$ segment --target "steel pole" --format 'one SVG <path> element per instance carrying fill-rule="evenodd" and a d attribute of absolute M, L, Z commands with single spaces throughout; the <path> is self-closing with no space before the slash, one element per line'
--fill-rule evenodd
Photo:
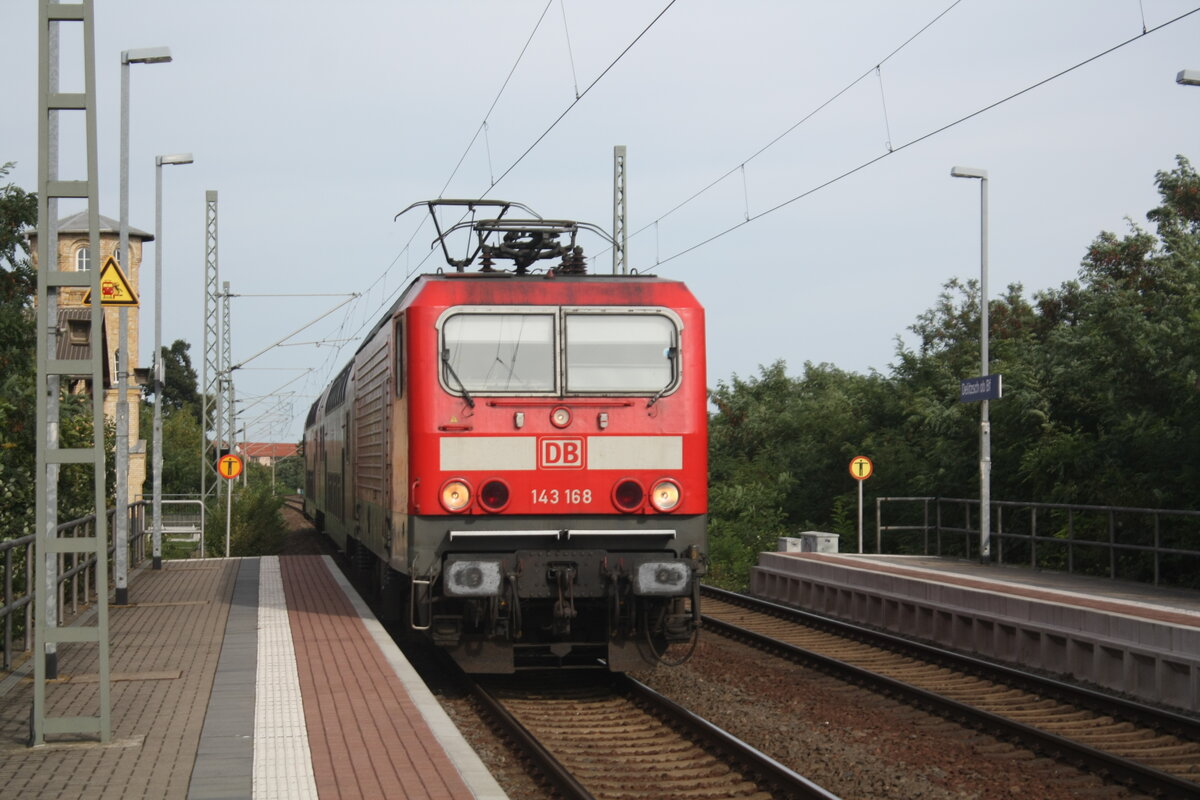
<path fill-rule="evenodd" d="M 165 384 L 164 366 L 161 355 L 162 283 L 162 165 L 167 164 L 179 165 L 192 163 L 192 155 L 188 153 L 165 156 L 160 155 L 155 157 L 156 177 L 155 221 L 155 304 L 153 382 L 155 397 L 153 416 L 153 488 L 152 553 L 154 570 L 162 568 L 162 409 Z"/>
<path fill-rule="evenodd" d="M 128 470 L 129 466 L 128 425 L 128 314 L 126 306 L 120 306 L 118 327 L 116 427 L 115 458 L 114 576 L 115 605 L 128 605 Z M 128 52 L 124 50 L 121 54 L 120 189 L 120 208 L 118 261 L 122 270 L 131 276 L 128 254 L 129 177 L 128 170 L 129 153 L 130 81 L 130 65 Z M 93 264 L 92 269 L 101 269 L 101 264 Z M 95 298 L 92 302 L 100 302 L 100 298 Z"/>
<path fill-rule="evenodd" d="M 58 571 L 58 554 L 44 547 L 39 562 L 45 579 L 41 586 L 41 602 L 35 607 L 38 618 L 46 630 L 58 627 L 57 581 Z M 44 463 L 44 472 L 40 460 L 38 478 L 46 480 L 44 498 L 39 493 L 45 528 L 37 532 L 48 542 L 57 539 L 59 464 Z M 62 269 L 58 259 L 58 198 L 47 196 L 46 237 L 47 241 L 44 251 L 39 237 L 40 270 Z M 60 447 L 60 376 L 46 375 L 47 430 L 46 451 L 50 452 Z M 57 180 L 59 175 L 59 111 L 48 112 L 46 120 L 46 173 L 48 182 Z M 59 22 L 50 22 L 47 34 L 47 92 L 57 94 L 60 86 Z M 45 336 L 46 353 L 57 352 L 58 324 L 58 290 L 46 293 L 46 329 L 38 329 L 38 337 Z M 44 674 L 47 679 L 57 679 L 57 642 L 47 641 L 44 645 Z"/>
<path fill-rule="evenodd" d="M 989 401 L 985 398 L 981 404 L 980 441 L 980 558 L 983 563 L 991 562 L 990 528 L 991 436 L 989 414 Z M 981 333 L 981 377 L 989 374 L 989 341 L 990 335 L 989 320 L 988 267 L 988 179 L 986 175 L 981 180 L 981 274 L 980 289 Z"/>
<path fill-rule="evenodd" d="M 155 396 L 153 415 L 153 455 L 152 546 L 153 569 L 162 569 L 162 411 L 164 383 L 161 353 L 162 251 L 162 157 L 156 157 L 155 240 L 155 291 L 154 356 L 152 362 L 153 371 L 152 378 Z"/>
<path fill-rule="evenodd" d="M 227 510 L 226 519 L 225 552 L 225 558 L 231 557 L 230 551 L 231 531 L 231 520 L 232 498 L 233 494 L 232 485 L 226 487 Z"/>
<path fill-rule="evenodd" d="M 129 369 L 128 346 L 128 309 L 123 305 L 119 312 L 119 328 L 117 362 L 116 445 L 116 504 L 114 554 L 115 600 L 118 605 L 128 604 L 128 494 L 129 439 L 128 374 Z M 118 259 L 121 269 L 131 278 L 131 262 L 129 256 L 129 189 L 130 65 L 134 63 L 150 64 L 171 62 L 169 48 L 160 47 L 121 51 L 120 195 L 120 210 Z M 102 265 L 94 264 L 92 269 L 99 269 Z M 158 398 L 156 394 L 156 411 L 158 407 Z M 156 569 L 161 564 L 156 560 Z M 160 246 L 156 243 L 156 254 Z"/>
<path fill-rule="evenodd" d="M 862 555 L 864 546 L 863 539 L 863 480 L 857 480 L 858 488 L 857 492 L 858 496 L 857 524 L 858 542 L 858 553 Z"/>

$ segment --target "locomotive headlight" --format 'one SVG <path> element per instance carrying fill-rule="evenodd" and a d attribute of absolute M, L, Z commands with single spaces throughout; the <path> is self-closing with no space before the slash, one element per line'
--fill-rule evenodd
<path fill-rule="evenodd" d="M 688 592 L 690 581 L 690 570 L 686 564 L 676 561 L 665 562 L 645 562 L 638 565 L 634 580 L 634 592 L 638 595 L 678 596 Z"/>
<path fill-rule="evenodd" d="M 681 491 L 679 485 L 674 481 L 667 478 L 656 483 L 653 487 L 650 494 L 650 501 L 654 508 L 660 512 L 668 512 L 674 510 L 679 504 L 681 497 Z"/>
<path fill-rule="evenodd" d="M 444 585 L 447 596 L 464 597 L 489 597 L 499 595 L 502 584 L 502 575 L 501 564 L 496 561 L 474 560 L 462 560 L 448 563 L 444 576 Z"/>
<path fill-rule="evenodd" d="M 571 414 L 570 409 L 560 406 L 553 409 L 550 416 L 550 420 L 553 425 L 558 428 L 564 428 L 571 423 Z"/>
<path fill-rule="evenodd" d="M 444 508 L 451 512 L 460 512 L 469 505 L 471 498 L 471 491 L 467 483 L 461 480 L 451 480 L 446 483 L 441 490 L 440 499 Z"/>

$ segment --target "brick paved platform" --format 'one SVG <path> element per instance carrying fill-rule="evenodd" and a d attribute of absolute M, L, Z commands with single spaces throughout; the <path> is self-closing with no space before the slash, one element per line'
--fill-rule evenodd
<path fill-rule="evenodd" d="M 941 644 L 949 648 L 1061 674 L 1147 700 L 1200 712 L 1200 596 L 1198 592 L 936 557 L 803 553 L 762 553 L 751 575 L 751 592 L 760 597 Z"/>
<path fill-rule="evenodd" d="M 130 580 L 130 606 L 110 606 L 113 742 L 59 741 L 37 748 L 26 747 L 33 690 L 27 668 L 0 681 L 0 798 L 321 798 L 502 798 L 506 797 L 365 605 L 326 556 L 277 557 L 167 562 L 163 570 L 138 570 Z M 94 647 L 61 645 L 58 678 L 46 691 L 50 714 L 95 713 L 97 688 Z"/>

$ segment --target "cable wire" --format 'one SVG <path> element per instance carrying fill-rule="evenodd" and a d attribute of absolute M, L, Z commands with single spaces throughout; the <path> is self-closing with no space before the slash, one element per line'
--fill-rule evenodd
<path fill-rule="evenodd" d="M 550 125 L 491 185 L 489 190 L 497 185 L 521 163 L 594 87 L 598 84 L 675 4 L 678 0 L 671 0 L 609 64 L 562 112 Z"/>
<path fill-rule="evenodd" d="M 886 152 L 868 160 L 830 179 L 727 228 L 699 242 L 656 262 L 655 266 L 664 264 L 702 247 L 750 223 L 767 216 L 865 169 L 892 155 L 940 134 L 1085 66 L 1147 36 L 1200 12 L 1198 7 L 1115 45 L 1080 62 L 951 122 L 941 126 Z"/>
<path fill-rule="evenodd" d="M 899 53 L 960 4 L 964 0 L 955 0 L 951 4 L 889 53 L 807 114 L 770 140 L 738 164 L 659 216 L 652 222 L 634 231 L 629 237 L 631 239 L 665 219 L 709 191 L 739 170 L 744 170 L 746 164 L 756 159 L 844 95 L 864 80 Z M 602 250 L 596 255 L 602 255 L 608 250 Z"/>
<path fill-rule="evenodd" d="M 675 4 L 678 0 L 671 0 L 605 68 L 560 114 L 522 153 L 499 177 L 491 181 L 487 191 L 491 191 L 521 163 L 594 87 L 598 84 Z M 474 145 L 480 132 L 486 130 L 486 120 L 495 106 L 542 22 L 553 0 L 549 0 L 531 34 L 493 103 L 467 149 Z M 380 282 L 409 247 L 422 226 L 419 226 L 405 246 L 379 278 L 363 293 L 364 297 Z M 351 338 L 355 338 L 377 314 L 394 301 L 395 291 L 376 308 L 376 313 L 367 316 Z M 406 280 L 430 258 L 432 250 L 405 274 Z M 450 183 L 466 156 L 465 151 L 440 193 L 444 194 Z M 343 348 L 339 347 L 331 354 L 332 359 L 339 356 Z M 338 334 L 343 333 L 343 329 L 339 329 Z M 402 291 L 403 286 L 396 291 Z"/>

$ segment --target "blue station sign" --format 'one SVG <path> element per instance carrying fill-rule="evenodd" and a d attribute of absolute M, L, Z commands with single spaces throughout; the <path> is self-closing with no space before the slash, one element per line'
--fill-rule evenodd
<path fill-rule="evenodd" d="M 986 400 L 996 400 L 1002 397 L 1002 375 L 997 374 L 960 380 L 960 402 L 976 402 Z"/>

